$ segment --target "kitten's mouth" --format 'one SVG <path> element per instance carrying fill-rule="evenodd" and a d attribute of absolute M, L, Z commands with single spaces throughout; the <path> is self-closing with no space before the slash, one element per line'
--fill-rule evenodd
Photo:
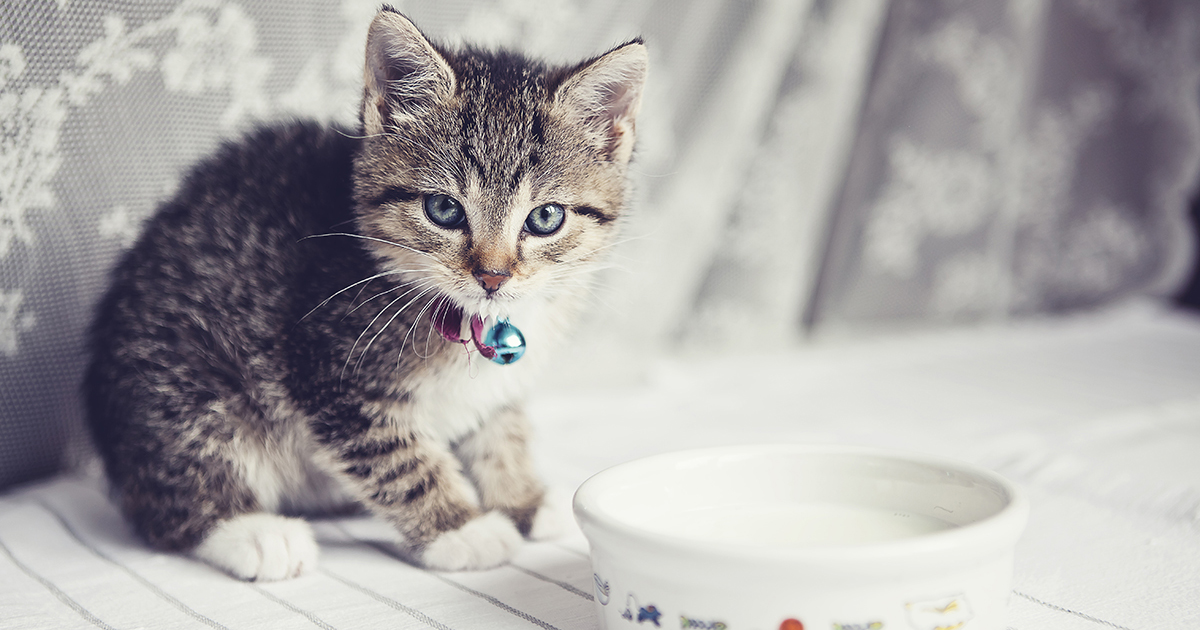
<path fill-rule="evenodd" d="M 450 299 L 444 296 L 440 296 L 435 299 L 430 318 L 433 325 L 440 335 L 449 341 L 466 345 L 471 342 L 483 357 L 493 360 L 497 355 L 496 347 L 483 343 L 485 328 L 485 321 L 477 314 L 473 314 L 467 319 L 462 309 Z"/>

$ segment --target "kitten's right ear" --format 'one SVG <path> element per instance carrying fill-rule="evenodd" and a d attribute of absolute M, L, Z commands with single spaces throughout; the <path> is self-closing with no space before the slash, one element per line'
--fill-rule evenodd
<path fill-rule="evenodd" d="M 387 127 L 406 118 L 418 115 L 433 105 L 452 96 L 455 89 L 454 73 L 444 58 L 412 22 L 398 12 L 385 6 L 376 16 L 369 28 L 366 47 L 365 87 L 361 113 L 365 135 L 383 134 Z"/>
<path fill-rule="evenodd" d="M 594 145 L 611 159 L 623 164 L 627 163 L 633 150 L 635 123 L 648 70 L 648 56 L 645 46 L 640 39 L 635 39 L 577 67 L 556 90 L 554 107 L 566 119 L 577 125 Z"/>

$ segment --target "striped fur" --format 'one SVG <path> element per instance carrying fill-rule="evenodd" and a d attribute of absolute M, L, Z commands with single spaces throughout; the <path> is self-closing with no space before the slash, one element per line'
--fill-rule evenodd
<path fill-rule="evenodd" d="M 309 530 L 281 516 L 366 508 L 391 523 L 414 560 L 438 568 L 477 568 L 503 562 L 541 517 L 544 492 L 528 458 L 528 426 L 520 407 L 526 390 L 582 305 L 588 277 L 614 236 L 628 199 L 626 175 L 647 54 L 637 40 L 572 67 L 550 67 L 514 53 L 448 49 L 430 42 L 404 16 L 385 8 L 369 28 L 360 129 L 347 131 L 304 122 L 260 129 L 198 165 L 119 264 L 92 326 L 92 359 L 85 384 L 90 422 L 115 491 L 136 530 L 157 548 L 188 551 L 244 579 L 280 579 L 313 566 L 316 547 L 302 543 Z M 500 367 L 439 336 L 430 322 L 454 308 L 468 316 L 508 317 L 523 329 L 531 350 L 520 363 Z M 423 204 L 431 195 L 449 195 L 462 203 L 465 224 L 444 228 L 427 218 Z M 540 237 L 522 227 L 531 210 L 549 202 L 566 209 L 562 228 Z M 300 549 L 304 556 L 268 558 L 267 549 Z M 262 558 L 246 561 L 246 549 L 258 549 Z"/>

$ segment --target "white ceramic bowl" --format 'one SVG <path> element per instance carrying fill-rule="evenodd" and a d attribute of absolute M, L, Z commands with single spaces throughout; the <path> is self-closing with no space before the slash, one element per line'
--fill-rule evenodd
<path fill-rule="evenodd" d="M 623 464 L 597 474 L 581 485 L 574 498 L 575 515 L 590 544 L 597 609 L 603 628 L 629 630 L 652 627 L 692 630 L 1000 630 L 1010 589 L 1014 546 L 1028 519 L 1028 503 L 1014 486 L 996 474 L 970 465 L 927 456 L 833 446 L 765 445 L 728 447 L 664 454 Z"/>

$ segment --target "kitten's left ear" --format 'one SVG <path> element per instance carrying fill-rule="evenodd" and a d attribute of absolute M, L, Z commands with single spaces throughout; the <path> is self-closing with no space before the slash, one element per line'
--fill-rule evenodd
<path fill-rule="evenodd" d="M 560 84 L 555 93 L 554 109 L 568 120 L 580 126 L 595 146 L 607 155 L 609 159 L 623 164 L 628 162 L 633 148 L 635 132 L 635 123 L 648 70 L 648 55 L 642 40 L 638 39 L 618 47 L 595 59 L 580 65 Z"/>
<path fill-rule="evenodd" d="M 433 105 L 451 97 L 455 89 L 455 75 L 441 54 L 409 19 L 386 5 L 376 16 L 369 28 L 366 48 L 365 87 L 361 113 L 365 134 L 370 135 L 382 134 L 387 126 L 405 118 L 418 115 Z"/>

